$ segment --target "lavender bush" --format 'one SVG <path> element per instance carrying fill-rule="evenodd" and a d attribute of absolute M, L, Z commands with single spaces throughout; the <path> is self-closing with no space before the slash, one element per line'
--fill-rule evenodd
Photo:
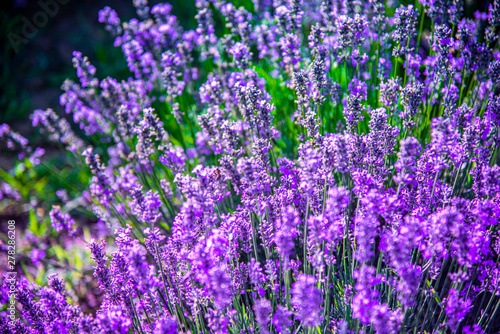
<path fill-rule="evenodd" d="M 99 19 L 121 47 L 132 76 L 127 80 L 101 79 L 88 58 L 75 51 L 73 61 L 79 81 L 64 81 L 60 102 L 73 124 L 51 109 L 34 111 L 32 124 L 71 153 L 74 168 L 89 171 L 88 187 L 68 194 L 62 189 L 47 218 L 53 227 L 42 233 L 51 237 L 50 248 L 80 248 L 84 239 L 93 268 L 92 281 L 99 286 L 97 312 L 85 311 L 75 298 L 74 283 L 44 272 L 40 285 L 20 278 L 17 293 L 18 321 L 0 317 L 0 333 L 426 333 L 498 333 L 500 326 L 500 171 L 498 154 L 500 135 L 500 53 L 497 46 L 500 21 L 500 2 L 495 0 L 486 13 L 477 12 L 473 18 L 462 17 L 462 1 L 422 1 L 407 5 L 380 1 L 256 0 L 239 7 L 231 2 L 196 0 L 198 28 L 187 31 L 180 26 L 169 4 L 148 5 L 146 0 L 134 0 L 138 18 L 124 23 L 109 6 L 99 12 Z M 0 134 L 9 148 L 19 151 L 22 164 L 31 168 L 43 159 L 41 149 L 32 149 L 24 138 L 2 124 Z M 105 232 L 84 234 L 71 214 L 91 208 Z M 1 198 L 5 201 L 22 197 L 13 183 L 18 176 L 2 172 Z M 31 252 L 31 261 L 45 259 L 42 268 L 54 270 L 56 260 Z"/>

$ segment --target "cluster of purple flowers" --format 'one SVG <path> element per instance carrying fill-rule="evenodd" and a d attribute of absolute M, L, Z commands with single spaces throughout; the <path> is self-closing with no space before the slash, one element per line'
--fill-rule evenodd
<path fill-rule="evenodd" d="M 73 59 L 79 82 L 65 81 L 60 101 L 67 117 L 58 116 L 52 109 L 35 111 L 31 119 L 50 139 L 59 142 L 89 169 L 89 186 L 79 194 L 110 233 L 98 241 L 86 240 L 101 303 L 94 314 L 85 313 L 72 299 L 71 287 L 56 276 L 48 276 L 48 286 L 40 287 L 22 280 L 17 293 L 20 320 L 12 322 L 0 315 L 0 333 L 329 333 L 492 333 L 500 330 L 500 57 L 495 36 L 499 33 L 500 3 L 495 0 L 488 12 L 473 19 L 462 17 L 461 1 L 422 1 L 416 6 L 399 6 L 389 19 L 382 1 L 254 1 L 254 11 L 222 0 L 196 0 L 198 28 L 185 32 L 167 3 L 148 7 L 147 0 L 135 0 L 138 18 L 123 23 L 114 10 L 106 6 L 98 18 L 115 37 L 115 46 L 122 48 L 132 77 L 120 82 L 112 78 L 98 79 L 95 67 L 78 51 Z M 70 216 L 74 206 L 56 206 L 48 213 L 55 234 L 68 231 L 76 238 L 78 222 Z M 24 138 L 2 124 L 0 138 L 22 158 L 41 159 Z M 7 182 L 0 181 L 0 200 L 20 197 Z M 423 34 L 426 21 L 437 24 Z M 226 29 L 217 30 L 215 24 L 223 19 Z"/>

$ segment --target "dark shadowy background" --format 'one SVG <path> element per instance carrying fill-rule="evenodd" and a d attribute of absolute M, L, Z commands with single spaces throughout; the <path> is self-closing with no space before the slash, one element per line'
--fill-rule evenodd
<path fill-rule="evenodd" d="M 125 79 L 129 74 L 121 49 L 113 47 L 113 39 L 98 20 L 98 11 L 107 5 L 116 10 L 123 21 L 136 16 L 131 0 L 2 0 L 0 16 L 0 43 L 1 47 L 0 58 L 1 73 L 0 80 L 0 124 L 6 122 L 22 133 L 30 135 L 33 131 L 27 118 L 33 109 L 50 107 L 57 109 L 60 87 L 65 78 L 76 78 L 71 60 L 73 51 L 78 50 L 89 57 L 91 62 L 97 69 L 97 76 L 101 78 L 112 76 L 118 79 Z M 177 1 L 168 1 L 173 4 L 173 12 L 187 29 L 195 26 L 195 14 L 194 1 Z M 34 36 L 24 39 L 26 22 L 34 23 L 44 17 L 44 4 L 58 4 L 52 15 L 45 15 L 47 24 L 41 24 Z M 151 6 L 161 1 L 149 1 Z"/>

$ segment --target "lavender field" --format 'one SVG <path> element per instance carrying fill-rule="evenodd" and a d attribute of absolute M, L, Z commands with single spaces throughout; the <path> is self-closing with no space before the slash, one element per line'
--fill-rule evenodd
<path fill-rule="evenodd" d="M 46 141 L 53 143 L 52 154 L 6 124 L 0 125 L 0 149 L 16 156 L 12 166 L 0 169 L 0 276 L 0 333 L 92 334 L 101 333 L 240 333 L 245 334 L 500 333 L 500 0 L 484 4 L 484 10 L 473 11 L 470 2 L 458 0 L 381 1 L 377 0 L 202 0 L 155 4 L 134 0 L 136 15 L 132 19 L 120 17 L 115 9 L 105 6 L 95 17 L 113 38 L 128 67 L 127 78 L 105 77 L 93 55 L 72 52 L 75 77 L 62 82 L 58 107 L 34 110 L 27 120 Z M 193 29 L 175 14 L 191 5 L 196 14 Z"/>

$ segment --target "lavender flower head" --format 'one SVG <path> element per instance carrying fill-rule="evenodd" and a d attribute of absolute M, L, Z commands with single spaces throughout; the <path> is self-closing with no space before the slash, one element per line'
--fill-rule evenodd
<path fill-rule="evenodd" d="M 316 278 L 302 274 L 301 273 L 292 287 L 292 303 L 296 310 L 294 313 L 297 319 L 306 327 L 316 327 L 321 321 L 321 316 L 322 310 L 321 305 L 323 302 L 321 291 L 316 286 Z"/>
<path fill-rule="evenodd" d="M 393 39 L 397 44 L 393 50 L 393 55 L 400 57 L 407 54 L 411 53 L 414 49 L 409 46 L 411 40 L 415 35 L 416 30 L 415 27 L 417 20 L 418 16 L 418 12 L 411 4 L 409 6 L 396 9 L 394 24 L 395 28 L 392 34 Z"/>
<path fill-rule="evenodd" d="M 61 207 L 59 206 L 53 206 L 53 207 L 49 214 L 53 228 L 58 232 L 62 231 L 63 230 L 71 231 L 75 222 L 68 213 L 63 214 L 61 211 Z"/>

